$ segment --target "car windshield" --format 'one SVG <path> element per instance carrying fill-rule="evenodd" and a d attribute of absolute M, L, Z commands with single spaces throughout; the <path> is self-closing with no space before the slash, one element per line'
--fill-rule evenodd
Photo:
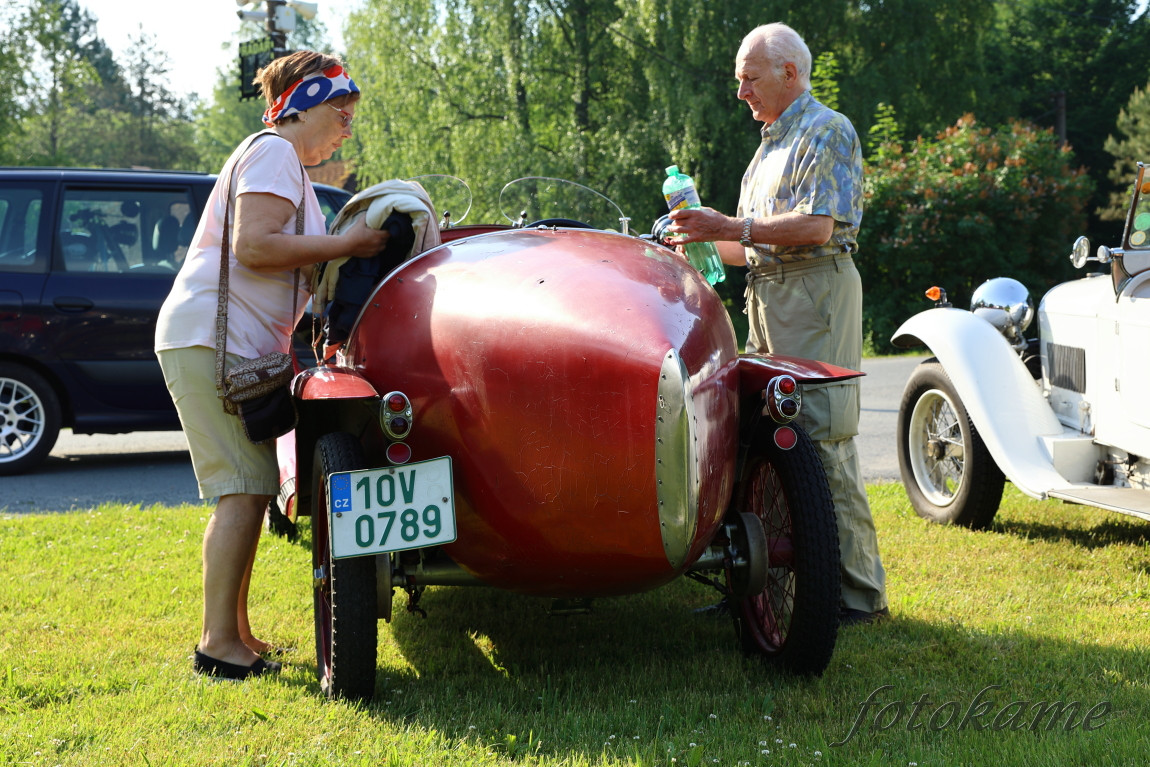
<path fill-rule="evenodd" d="M 1134 249 L 1150 249 L 1150 178 L 1148 178 L 1144 168 L 1140 166 L 1138 179 L 1136 183 L 1130 221 L 1128 229 L 1127 247 Z"/>
<path fill-rule="evenodd" d="M 584 185 L 558 178 L 531 176 L 517 179 L 505 185 L 497 195 L 498 208 L 505 222 L 513 226 L 528 226 L 540 223 L 559 226 L 582 225 L 605 230 L 622 230 L 625 215 L 615 202 Z M 428 174 L 407 179 L 421 185 L 427 192 L 439 216 L 443 227 L 461 225 L 472 210 L 473 196 L 469 185 L 457 177 L 440 174 Z M 483 194 L 481 200 L 495 199 L 495 194 Z M 496 223 L 486 220 L 471 223 Z"/>

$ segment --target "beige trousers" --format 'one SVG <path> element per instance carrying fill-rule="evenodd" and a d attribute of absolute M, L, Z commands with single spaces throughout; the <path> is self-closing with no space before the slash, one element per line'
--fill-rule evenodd
<path fill-rule="evenodd" d="M 746 350 L 790 355 L 829 363 L 857 370 L 861 365 L 861 321 L 862 291 L 860 277 L 849 254 L 836 254 L 749 273 L 746 295 L 749 330 Z M 860 407 L 858 379 L 845 382 L 803 386 L 802 407 L 797 422 L 812 438 L 827 475 L 837 519 L 842 565 L 842 605 L 847 608 L 873 612 L 888 606 L 876 531 L 867 499 L 854 440 L 857 433 Z"/>

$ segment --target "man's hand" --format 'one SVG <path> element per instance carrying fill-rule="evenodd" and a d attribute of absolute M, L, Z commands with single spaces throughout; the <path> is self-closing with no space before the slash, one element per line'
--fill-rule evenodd
<path fill-rule="evenodd" d="M 739 230 L 741 223 L 711 208 L 696 208 L 692 209 L 680 209 L 669 212 L 669 217 L 673 222 L 666 230 L 683 236 L 676 240 L 676 244 L 700 241 L 737 241 L 739 237 Z"/>

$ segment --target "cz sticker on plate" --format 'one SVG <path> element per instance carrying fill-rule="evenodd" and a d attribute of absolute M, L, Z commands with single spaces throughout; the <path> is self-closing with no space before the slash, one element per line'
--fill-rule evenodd
<path fill-rule="evenodd" d="M 332 559 L 370 555 L 432 546 L 454 541 L 457 537 L 450 456 L 426 461 L 384 468 L 332 473 L 328 483 Z"/>

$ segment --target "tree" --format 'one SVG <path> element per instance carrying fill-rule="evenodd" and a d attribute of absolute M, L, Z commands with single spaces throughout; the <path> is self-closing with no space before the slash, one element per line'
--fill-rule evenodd
<path fill-rule="evenodd" d="M 19 24 L 29 41 L 29 65 L 22 74 L 22 88 L 29 117 L 15 143 L 24 159 L 36 164 L 68 164 L 76 162 L 66 145 L 65 127 L 74 132 L 80 116 L 93 107 L 100 81 L 96 66 L 83 54 L 102 53 L 104 47 L 94 36 L 94 19 L 73 0 L 32 0 Z"/>
<path fill-rule="evenodd" d="M 835 50 L 842 69 L 841 111 L 853 120 L 861 135 L 865 135 L 880 102 L 890 105 L 903 117 L 904 141 L 919 135 L 932 135 L 968 112 L 982 113 L 981 101 L 986 94 L 1014 86 L 1008 82 L 999 82 L 987 65 L 986 45 L 1002 0 L 854 0 L 848 12 L 848 24 L 826 48 Z"/>
<path fill-rule="evenodd" d="M 1101 219 L 1109 221 L 1124 221 L 1129 205 L 1132 187 L 1137 175 L 1137 162 L 1150 162 L 1150 85 L 1135 90 L 1126 105 L 1119 113 L 1116 123 L 1116 135 L 1108 136 L 1104 144 L 1105 151 L 1114 158 L 1108 177 L 1113 185 L 1107 205 L 1100 213 Z"/>
<path fill-rule="evenodd" d="M 900 322 L 924 308 L 922 294 L 931 285 L 942 286 L 956 307 L 968 303 L 975 287 L 994 276 L 1011 276 L 1024 283 L 1037 296 L 1073 274 L 1068 257 L 1071 242 L 1084 226 L 1093 184 L 1067 147 L 1060 147 L 1053 133 L 1019 121 L 996 128 L 982 128 L 968 115 L 930 141 L 920 138 L 907 149 L 889 144 L 873 155 L 866 168 L 864 221 L 860 231 L 857 262 L 866 295 L 864 329 L 869 347 L 876 351 L 890 350 L 889 339 Z"/>
<path fill-rule="evenodd" d="M 997 122 L 1014 116 L 1053 128 L 1058 120 L 1054 96 L 1064 93 L 1066 138 L 1094 180 L 1098 193 L 1091 206 L 1104 207 L 1112 188 L 1106 176 L 1112 162 L 1103 147 L 1106 137 L 1114 133 L 1119 112 L 1134 90 L 1146 81 L 1143 53 L 1150 45 L 1150 21 L 1138 0 L 1021 0 L 999 4 L 1000 19 L 992 45 L 993 57 L 991 63 L 1005 86 L 997 89 L 996 110 L 979 110 L 981 118 Z M 1096 222 L 1091 225 L 1103 239 L 1117 235 L 1113 226 L 1100 226 Z"/>
<path fill-rule="evenodd" d="M 17 164 L 20 157 L 14 138 L 20 135 L 21 127 L 26 111 L 24 100 L 25 84 L 23 78 L 24 63 L 29 59 L 28 43 L 23 26 L 23 21 L 15 5 L 2 5 L 0 9 L 0 79 L 10 86 L 0 90 L 0 135 L 7 136 L 8 140 L 0 142 L 0 164 Z"/>

